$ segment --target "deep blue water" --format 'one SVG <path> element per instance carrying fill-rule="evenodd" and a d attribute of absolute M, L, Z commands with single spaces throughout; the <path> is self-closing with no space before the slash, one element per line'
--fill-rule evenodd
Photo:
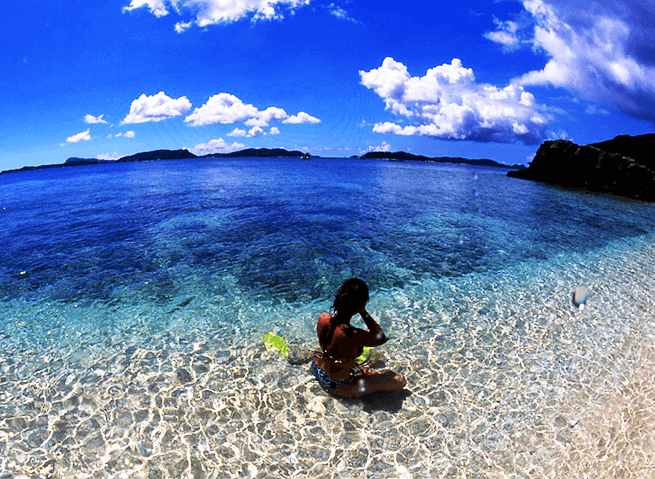
<path fill-rule="evenodd" d="M 328 298 L 343 278 L 354 275 L 366 278 L 373 290 L 381 291 L 430 278 L 451 277 L 497 271 L 519 261 L 548 258 L 563 252 L 582 252 L 603 246 L 614 240 L 655 232 L 653 206 L 606 196 L 565 190 L 505 177 L 506 170 L 405 162 L 318 159 L 307 161 L 288 159 L 234 159 L 226 160 L 152 162 L 81 167 L 12 174 L 0 176 L 0 299 L 69 302 L 84 300 L 111 301 L 129 289 L 132 301 L 167 301 L 190 287 L 184 278 L 192 276 L 203 294 L 219 296 L 232 287 L 253 302 L 260 298 L 289 303 Z"/>

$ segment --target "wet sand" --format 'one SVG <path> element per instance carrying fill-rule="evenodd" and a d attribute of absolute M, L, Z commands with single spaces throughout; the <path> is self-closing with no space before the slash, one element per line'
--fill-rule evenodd
<path fill-rule="evenodd" d="M 112 337 L 80 337 L 78 349 L 38 351 L 19 346 L 0 357 L 0 478 L 241 478 L 245 477 L 314 478 L 655 478 L 655 299 L 653 295 L 653 246 L 646 243 L 622 253 L 596 254 L 544 264 L 523 265 L 492 278 L 470 275 L 455 282 L 417 284 L 377 299 L 372 310 L 390 325 L 389 334 L 397 338 L 381 348 L 385 364 L 408 379 L 407 392 L 349 400 L 334 399 L 325 394 L 304 366 L 291 366 L 279 355 L 265 349 L 259 337 L 245 333 L 227 339 L 219 329 L 199 337 L 181 330 L 156 333 L 146 345 L 128 328 L 118 328 Z M 573 288 L 582 282 L 591 290 L 587 308 L 580 312 L 570 304 Z M 295 340 L 294 347 L 312 347 L 312 341 Z"/>

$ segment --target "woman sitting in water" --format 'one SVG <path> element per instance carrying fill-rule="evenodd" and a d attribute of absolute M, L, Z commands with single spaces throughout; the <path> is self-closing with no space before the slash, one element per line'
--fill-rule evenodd
<path fill-rule="evenodd" d="M 335 314 L 321 313 L 317 326 L 317 333 L 322 353 L 312 360 L 311 370 L 325 391 L 336 397 L 359 397 L 369 394 L 402 390 L 406 383 L 406 379 L 390 370 L 374 371 L 357 366 L 355 359 L 362 354 L 364 346 L 372 347 L 384 344 L 387 339 L 382 329 L 365 309 L 369 296 L 367 285 L 360 279 L 352 278 L 345 281 L 336 295 L 332 309 Z M 369 330 L 354 327 L 350 324 L 351 318 L 359 313 Z"/>

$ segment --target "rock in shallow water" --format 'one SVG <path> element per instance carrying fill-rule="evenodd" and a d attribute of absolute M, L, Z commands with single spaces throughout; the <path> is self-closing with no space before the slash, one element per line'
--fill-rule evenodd
<path fill-rule="evenodd" d="M 181 383 L 186 383 L 190 382 L 194 379 L 193 378 L 190 372 L 185 368 L 178 368 L 176 372 L 176 375 L 178 379 Z"/>
<path fill-rule="evenodd" d="M 577 286 L 574 291 L 572 300 L 574 305 L 579 309 L 582 310 L 585 308 L 589 292 L 588 288 L 584 286 Z"/>

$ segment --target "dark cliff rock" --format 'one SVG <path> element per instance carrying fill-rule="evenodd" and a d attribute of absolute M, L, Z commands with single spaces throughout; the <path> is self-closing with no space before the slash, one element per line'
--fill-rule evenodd
<path fill-rule="evenodd" d="M 606 145 L 615 151 L 610 152 L 591 145 L 579 145 L 567 140 L 546 141 L 541 145 L 529 167 L 524 170 L 508 172 L 507 176 L 537 181 L 589 191 L 609 193 L 645 201 L 655 201 L 655 171 L 647 166 L 653 164 L 652 153 L 655 140 L 655 135 L 645 135 L 653 138 L 630 137 L 626 138 L 618 137 L 608 142 L 599 143 L 594 145 Z M 627 145 L 624 151 L 629 151 L 636 156 L 648 156 L 647 165 L 622 154 L 618 147 Z M 633 145 L 639 145 L 639 150 L 637 154 Z M 637 139 L 633 144 L 628 138 Z"/>
<path fill-rule="evenodd" d="M 610 153 L 618 153 L 624 156 L 628 157 L 645 166 L 652 171 L 655 171 L 655 153 L 653 149 L 655 146 L 655 134 L 646 134 L 638 136 L 620 135 L 610 140 L 598 143 L 590 144 L 589 146 L 595 147 Z"/>

